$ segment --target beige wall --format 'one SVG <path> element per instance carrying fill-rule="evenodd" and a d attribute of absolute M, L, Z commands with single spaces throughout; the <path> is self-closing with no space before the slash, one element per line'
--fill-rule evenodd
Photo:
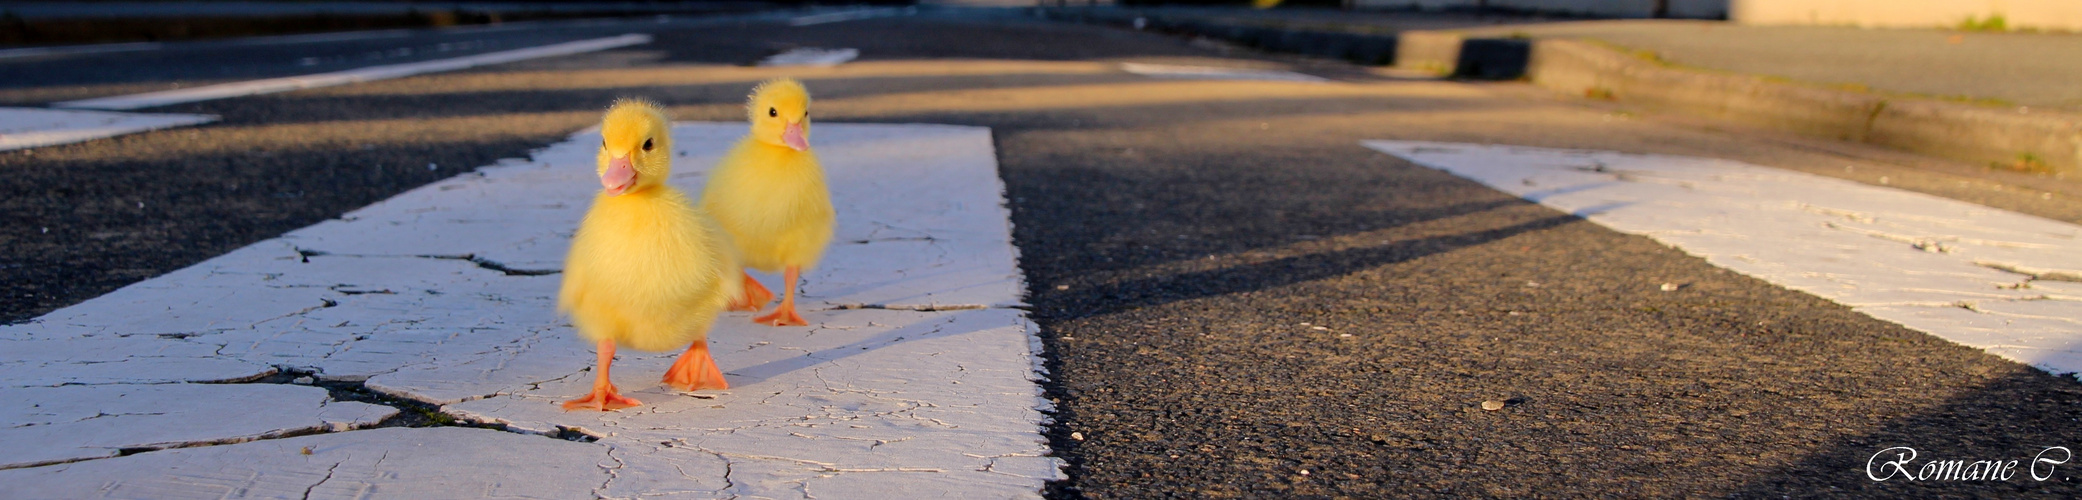
<path fill-rule="evenodd" d="M 2082 0 L 1730 0 L 1730 20 L 1745 24 L 1774 25 L 1797 24 L 1846 25 L 1870 27 L 1951 27 L 1970 16 L 1984 18 L 1992 14 L 2002 14 L 2011 30 L 2026 27 L 2050 30 L 2082 31 Z"/>
<path fill-rule="evenodd" d="M 1641 18 L 1651 17 L 1654 11 L 1655 0 L 1488 0 L 1487 5 L 1502 8 L 1604 17 L 1618 17 Z M 1682 18 L 1719 18 L 1727 13 L 1730 0 L 1669 0 L 1670 16 Z M 1432 10 L 1475 8 L 1478 4 L 1478 0 L 1356 0 L 1360 8 L 1416 8 Z"/>

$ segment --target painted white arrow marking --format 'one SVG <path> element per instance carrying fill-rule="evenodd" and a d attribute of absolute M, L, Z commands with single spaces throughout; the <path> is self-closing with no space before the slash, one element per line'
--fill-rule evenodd
<path fill-rule="evenodd" d="M 2056 373 L 2082 372 L 2082 281 L 2082 226 L 1906 191 L 1717 159 L 1488 145 L 1394 141 L 1364 141 L 1368 147 L 1461 176 L 1625 233 L 1644 235 L 1728 269 L 1847 305 L 1857 311 Z"/>

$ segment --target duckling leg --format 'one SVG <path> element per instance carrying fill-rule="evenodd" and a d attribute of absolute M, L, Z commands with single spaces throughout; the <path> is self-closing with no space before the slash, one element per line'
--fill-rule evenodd
<path fill-rule="evenodd" d="M 732 311 L 757 312 L 773 299 L 773 293 L 748 273 L 741 270 L 743 284 L 742 288 L 743 292 L 740 296 L 732 299 L 727 308 Z"/>
<path fill-rule="evenodd" d="M 679 390 L 690 391 L 705 389 L 714 389 L 721 390 L 728 389 L 728 384 L 719 368 L 710 354 L 706 339 L 694 341 L 691 347 L 681 355 L 665 374 L 662 383 Z"/>
<path fill-rule="evenodd" d="M 562 407 L 567 410 L 586 408 L 608 411 L 643 405 L 638 400 L 621 396 L 611 382 L 609 376 L 609 369 L 615 353 L 615 347 L 612 340 L 602 340 L 598 348 L 598 369 L 592 393 L 584 397 L 563 402 Z"/>
<path fill-rule="evenodd" d="M 805 326 L 809 324 L 795 311 L 794 302 L 800 269 L 798 266 L 788 266 L 785 271 L 785 291 L 782 302 L 772 313 L 755 318 L 754 322 L 776 326 Z"/>

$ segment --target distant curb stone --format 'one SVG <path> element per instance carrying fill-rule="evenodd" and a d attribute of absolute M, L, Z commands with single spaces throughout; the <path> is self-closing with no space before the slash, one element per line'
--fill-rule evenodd
<path fill-rule="evenodd" d="M 1259 49 L 1341 59 L 1367 65 L 1388 65 L 1453 77 L 1497 80 L 1526 79 L 1537 85 L 1565 93 L 1804 135 L 1857 142 L 1983 165 L 2062 173 L 2082 172 L 2082 114 L 2025 107 L 2000 107 L 1909 96 L 1897 96 L 1777 80 L 1759 76 L 1686 68 L 1637 57 L 1596 42 L 1559 38 L 1475 38 L 1455 31 L 1411 31 L 1384 33 L 1353 25 L 1281 25 L 1260 21 L 1196 16 L 1158 17 L 1147 12 L 1115 8 L 1059 8 L 1040 10 L 1041 15 L 1055 19 L 1116 25 L 1217 38 Z"/>

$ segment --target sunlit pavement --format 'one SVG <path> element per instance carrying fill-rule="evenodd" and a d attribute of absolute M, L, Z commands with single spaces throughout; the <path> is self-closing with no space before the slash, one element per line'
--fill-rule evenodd
<path fill-rule="evenodd" d="M 1045 440 L 1068 480 L 1044 486 L 1046 457 L 998 466 L 947 445 L 918 446 L 988 471 L 881 461 L 909 443 L 869 428 L 764 438 L 751 445 L 847 451 L 849 462 L 737 450 L 703 451 L 696 436 L 751 422 L 674 421 L 626 434 L 688 433 L 642 446 L 705 464 L 784 464 L 760 481 L 720 481 L 618 453 L 614 431 L 554 421 L 566 414 L 507 418 L 508 430 L 462 429 L 433 417 L 402 428 L 348 429 L 426 407 L 336 402 L 295 425 L 321 434 L 134 454 L 4 471 L 10 478 L 76 476 L 137 481 L 205 472 L 180 468 L 250 453 L 278 453 L 286 472 L 253 491 L 300 491 L 398 459 L 400 468 L 456 467 L 443 477 L 402 475 L 373 492 L 478 491 L 515 449 L 565 469 L 498 480 L 497 489 L 551 497 L 669 492 L 691 496 L 780 495 L 792 484 L 833 484 L 804 496 L 886 496 L 894 483 L 848 488 L 846 480 L 915 481 L 914 492 L 999 491 L 1067 496 L 1242 495 L 1802 495 L 1826 493 L 2073 496 L 2068 481 L 1874 482 L 1860 468 L 1888 446 L 1912 446 L 1939 457 L 2028 460 L 2046 446 L 2076 443 L 2077 382 L 1716 266 L 1709 260 L 1362 146 L 1363 139 L 1490 143 L 1718 158 L 1935 194 L 2073 224 L 2082 209 L 2025 179 L 1860 147 L 1705 127 L 1593 105 L 1519 86 L 1415 80 L 1338 64 L 1262 56 L 1152 35 L 1006 18 L 927 15 L 789 27 L 777 22 L 654 33 L 648 45 L 466 71 L 144 110 L 219 115 L 222 123 L 0 154 L 6 177 L 8 318 L 31 321 L 150 277 L 209 273 L 190 266 L 328 220 L 416 187 L 476 183 L 467 172 L 568 139 L 618 95 L 650 96 L 683 121 L 740 121 L 745 90 L 767 76 L 794 75 L 810 85 L 819 121 L 986 126 L 1025 289 L 1023 305 L 942 312 L 842 308 L 837 315 L 1027 315 L 1040 342 L 1042 366 L 989 367 L 1048 378 L 1024 392 L 1040 419 L 995 418 Z M 118 391 L 138 381 L 106 376 L 52 388 L 53 366 L 91 378 L 97 365 L 218 357 L 205 332 L 150 321 L 108 330 L 37 333 L 72 342 L 110 342 L 95 358 L 7 359 L 16 391 Z M 547 373 L 584 370 L 587 350 L 541 316 L 524 352 Z M 1166 78 L 1129 72 L 1121 63 L 1295 71 L 1330 82 Z M 739 66 L 795 47 L 857 48 L 858 60 L 824 68 Z M 495 399 L 437 398 L 437 413 L 468 419 L 470 402 L 517 401 L 547 409 L 562 386 L 504 385 Z M 398 299 L 334 281 L 296 290 L 340 305 Z M 700 412 L 767 411 L 738 389 L 715 400 L 659 399 Z M 410 259 L 485 275 L 476 286 L 503 292 L 529 290 L 466 259 Z M 301 325 L 344 340 L 388 328 L 336 322 Z M 133 340 L 195 346 L 192 352 L 131 353 L 114 344 Z M 386 445 L 414 440 L 450 454 L 381 454 Z M 871 374 L 809 385 L 812 390 L 874 386 Z M 299 365 L 236 355 L 227 371 Z M 238 392 L 302 388 L 291 381 L 221 386 Z M 483 381 L 431 373 L 412 388 Z M 572 218 L 546 215 L 537 231 L 569 230 Z M 776 373 L 746 387 L 817 373 L 809 367 Z M 768 410 L 817 414 L 843 400 Z M 54 87 L 11 90 L 17 96 L 77 93 Z M 677 416 L 653 412 L 608 418 L 650 422 Z M 34 321 L 6 327 L 17 336 L 54 324 Z M 427 327 L 469 340 L 465 324 Z M 561 166 L 572 158 L 546 155 L 522 161 Z M 735 325 L 718 339 L 763 335 Z M 876 229 L 842 217 L 842 232 Z M 80 419 L 132 409 L 68 412 Z M 223 494 L 199 487 L 164 494 Z M 439 358 L 446 347 L 406 351 Z M 955 480 L 977 473 L 1004 483 Z M 407 305 L 396 317 L 433 312 Z"/>

